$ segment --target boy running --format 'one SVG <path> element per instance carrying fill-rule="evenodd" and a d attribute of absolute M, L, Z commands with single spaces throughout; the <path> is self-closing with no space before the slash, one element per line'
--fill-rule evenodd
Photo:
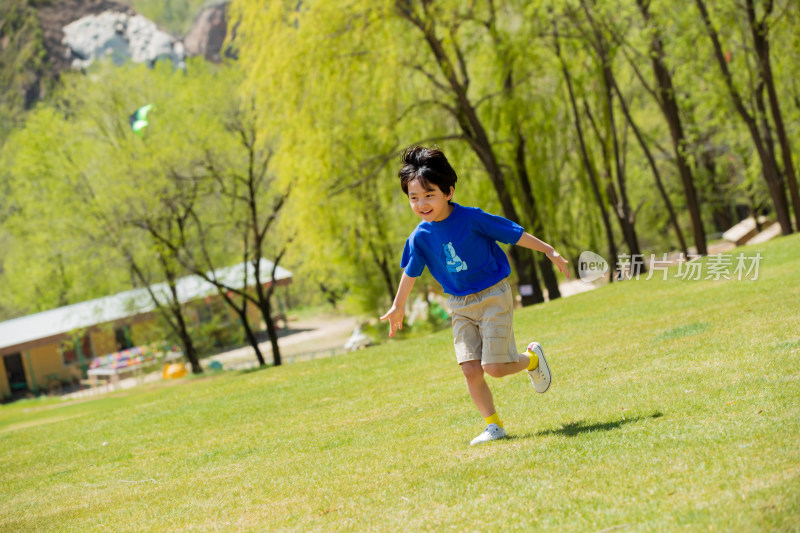
<path fill-rule="evenodd" d="M 497 378 L 527 370 L 536 392 L 543 393 L 550 388 L 551 374 L 540 343 L 530 342 L 525 355 L 517 352 L 513 331 L 513 298 L 507 278 L 510 273 L 510 266 L 506 255 L 497 243 L 514 244 L 542 252 L 568 277 L 567 261 L 548 244 L 525 232 L 521 226 L 502 217 L 489 214 L 478 208 L 462 206 L 452 202 L 457 175 L 441 150 L 416 146 L 406 150 L 403 156 L 403 167 L 398 173 L 403 191 L 407 194 L 412 209 L 422 220 L 406 241 L 401 266 L 404 270 L 392 307 L 380 320 L 389 320 L 391 337 L 402 325 L 406 300 L 416 280 L 427 266 L 433 276 L 450 296 L 455 351 L 471 397 L 487 424 L 487 428 L 470 443 L 474 445 L 505 437 L 504 426 L 495 409 L 491 392 L 484 378 L 484 372 Z"/>

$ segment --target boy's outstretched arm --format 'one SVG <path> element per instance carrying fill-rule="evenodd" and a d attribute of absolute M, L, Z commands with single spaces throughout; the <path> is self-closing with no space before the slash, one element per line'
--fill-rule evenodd
<path fill-rule="evenodd" d="M 402 329 L 405 305 L 407 298 L 413 287 L 417 278 L 408 276 L 404 271 L 392 307 L 387 313 L 380 318 L 381 321 L 389 320 L 390 324 L 390 331 L 389 336 L 393 337 L 395 333 L 398 329 Z"/>
<path fill-rule="evenodd" d="M 542 252 L 548 257 L 567 278 L 570 278 L 570 274 L 567 266 L 568 261 L 561 256 L 552 246 L 544 242 L 532 235 L 524 231 L 516 245 Z"/>

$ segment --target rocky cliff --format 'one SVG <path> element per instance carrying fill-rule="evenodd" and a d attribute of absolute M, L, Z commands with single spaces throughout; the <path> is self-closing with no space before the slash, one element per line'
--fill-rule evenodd
<path fill-rule="evenodd" d="M 202 10 L 195 20 L 192 27 L 184 39 L 185 50 L 188 56 L 204 56 L 208 61 L 220 62 L 223 57 L 234 58 L 235 56 L 231 50 L 223 50 L 223 45 L 227 35 L 228 27 L 228 10 L 229 2 L 223 2 L 216 5 L 209 6 Z"/>
<path fill-rule="evenodd" d="M 183 38 L 171 35 L 121 1 L 109 0 L 1 0 L 0 5 L 0 142 L 3 134 L 18 118 L 17 108 L 29 108 L 44 95 L 62 70 L 69 68 L 85 68 L 95 60 L 106 57 L 118 64 L 128 61 L 151 63 L 161 60 L 169 60 L 180 68 L 186 56 L 201 55 L 211 61 L 220 61 L 222 56 L 233 57 L 230 53 L 221 52 L 227 31 L 227 1 L 203 9 L 197 16 L 189 33 Z"/>

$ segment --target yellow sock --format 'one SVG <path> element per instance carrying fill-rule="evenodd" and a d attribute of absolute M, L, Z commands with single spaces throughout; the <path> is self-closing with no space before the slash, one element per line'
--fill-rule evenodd
<path fill-rule="evenodd" d="M 500 419 L 498 414 L 495 412 L 494 414 L 488 417 L 484 417 L 487 425 L 492 424 L 496 424 L 500 427 L 503 428 L 503 423 Z"/>
<path fill-rule="evenodd" d="M 530 359 L 529 366 L 528 364 L 527 370 L 530 371 L 535 370 L 538 366 L 539 362 L 538 360 L 538 356 L 535 352 L 527 351 L 526 354 Z"/>

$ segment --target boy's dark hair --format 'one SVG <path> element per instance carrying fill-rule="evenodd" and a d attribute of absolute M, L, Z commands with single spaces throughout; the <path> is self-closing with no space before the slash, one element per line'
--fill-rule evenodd
<path fill-rule="evenodd" d="M 435 184 L 445 194 L 450 194 L 450 187 L 455 187 L 457 179 L 456 173 L 449 163 L 443 152 L 436 148 L 428 148 L 420 146 L 414 146 L 406 149 L 402 157 L 403 166 L 398 174 L 403 192 L 408 196 L 408 185 L 413 179 L 418 179 L 423 188 L 427 190 L 432 190 Z"/>

